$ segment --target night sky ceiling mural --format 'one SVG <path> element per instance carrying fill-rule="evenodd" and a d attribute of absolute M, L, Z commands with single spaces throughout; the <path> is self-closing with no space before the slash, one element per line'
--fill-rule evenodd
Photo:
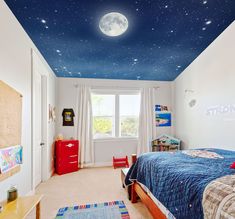
<path fill-rule="evenodd" d="M 235 20 L 235 0 L 47 0 L 6 0 L 6 2 L 54 71 L 57 76 L 64 77 L 93 78 L 146 80 L 158 80 L 169 81 L 173 80 L 224 30 Z"/>

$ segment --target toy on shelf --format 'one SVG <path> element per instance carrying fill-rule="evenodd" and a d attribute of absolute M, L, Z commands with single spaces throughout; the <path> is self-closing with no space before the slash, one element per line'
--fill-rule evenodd
<path fill-rule="evenodd" d="M 124 167 L 129 168 L 129 166 L 128 157 L 126 156 L 127 157 L 115 158 L 113 155 L 113 166 L 115 170 L 117 167 Z"/>
<path fill-rule="evenodd" d="M 156 139 L 152 141 L 152 150 L 153 152 L 160 151 L 175 151 L 180 150 L 180 140 L 168 135 L 164 134 L 162 135 L 161 135 Z"/>

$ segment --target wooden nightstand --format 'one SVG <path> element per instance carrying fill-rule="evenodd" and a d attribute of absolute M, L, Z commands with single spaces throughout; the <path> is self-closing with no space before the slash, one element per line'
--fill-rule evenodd
<path fill-rule="evenodd" d="M 131 199 L 131 186 L 127 187 L 126 187 L 124 182 L 125 180 L 125 178 L 129 170 L 129 168 L 124 168 L 122 169 L 121 170 L 121 180 L 123 188 L 125 188 L 127 192 L 128 198 L 130 201 Z"/>

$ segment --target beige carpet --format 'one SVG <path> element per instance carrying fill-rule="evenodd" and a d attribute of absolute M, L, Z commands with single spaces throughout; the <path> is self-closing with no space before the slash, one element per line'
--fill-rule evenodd
<path fill-rule="evenodd" d="M 152 218 L 149 213 L 145 206 L 140 202 L 133 204 L 127 199 L 126 191 L 121 187 L 120 172 L 121 169 L 115 169 L 107 167 L 108 168 L 92 168 L 80 170 L 77 172 L 60 176 L 56 175 L 46 182 L 39 185 L 35 193 L 44 194 L 41 207 L 41 213 L 42 219 L 50 219 L 54 218 L 59 208 L 67 206 L 72 206 L 82 204 L 94 203 L 110 201 L 120 200 L 124 201 L 131 217 L 131 219 L 150 219 Z"/>

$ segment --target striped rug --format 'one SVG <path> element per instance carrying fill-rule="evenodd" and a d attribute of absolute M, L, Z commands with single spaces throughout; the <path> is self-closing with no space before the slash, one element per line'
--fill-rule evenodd
<path fill-rule="evenodd" d="M 123 201 L 115 201 L 111 202 L 107 202 L 103 203 L 91 204 L 82 205 L 71 207 L 60 208 L 55 219 L 130 219 L 130 217 L 125 205 Z"/>

